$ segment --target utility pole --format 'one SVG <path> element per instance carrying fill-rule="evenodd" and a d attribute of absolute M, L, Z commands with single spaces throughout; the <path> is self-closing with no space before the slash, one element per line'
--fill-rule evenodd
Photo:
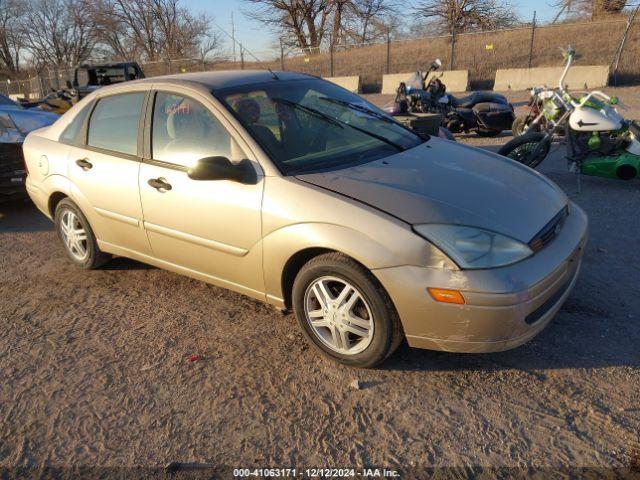
<path fill-rule="evenodd" d="M 535 10 L 533 14 L 532 27 L 531 34 L 530 47 L 528 63 L 528 68 L 532 68 L 532 61 L 533 53 L 534 41 L 536 25 L 536 12 Z"/>
<path fill-rule="evenodd" d="M 237 60 L 236 55 L 236 46 L 235 33 L 234 14 L 232 10 L 231 15 L 231 32 L 232 42 L 233 54 L 233 58 L 234 64 Z"/>
<path fill-rule="evenodd" d="M 241 69 L 244 70 L 244 52 L 243 45 L 241 44 L 239 45 L 240 53 L 240 57 Z"/>

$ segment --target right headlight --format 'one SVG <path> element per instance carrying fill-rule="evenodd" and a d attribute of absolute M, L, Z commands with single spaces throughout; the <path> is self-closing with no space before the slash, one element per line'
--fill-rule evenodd
<path fill-rule="evenodd" d="M 521 261 L 534 253 L 529 246 L 524 243 L 504 235 L 491 231 L 473 227 L 443 224 L 423 224 L 413 226 L 415 231 L 438 247 L 463 269 L 482 269 L 500 267 Z"/>

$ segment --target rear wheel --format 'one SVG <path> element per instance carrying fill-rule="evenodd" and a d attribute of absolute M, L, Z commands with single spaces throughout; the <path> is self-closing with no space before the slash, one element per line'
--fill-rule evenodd
<path fill-rule="evenodd" d="M 485 137 L 490 138 L 498 136 L 502 131 L 503 130 L 485 130 L 477 129 L 477 134 L 482 137 Z"/>
<path fill-rule="evenodd" d="M 361 265 L 348 257 L 338 253 L 328 253 L 314 258 L 301 268 L 294 282 L 292 296 L 293 309 L 297 319 L 308 340 L 325 355 L 344 364 L 359 367 L 372 367 L 385 359 L 396 349 L 402 339 L 402 331 L 397 313 L 387 293 L 371 273 Z"/>
<path fill-rule="evenodd" d="M 70 199 L 66 198 L 59 202 L 56 207 L 54 219 L 57 232 L 68 256 L 73 263 L 84 269 L 93 269 L 101 266 L 110 260 L 111 256 L 99 250 L 94 234 L 86 218 L 75 204 Z"/>
<path fill-rule="evenodd" d="M 516 137 L 502 147 L 497 153 L 512 159 L 530 167 L 534 168 L 542 162 L 549 152 L 550 144 L 546 138 L 546 134 L 535 132 Z M 541 142 L 545 142 L 541 146 L 536 152 L 537 147 Z"/>

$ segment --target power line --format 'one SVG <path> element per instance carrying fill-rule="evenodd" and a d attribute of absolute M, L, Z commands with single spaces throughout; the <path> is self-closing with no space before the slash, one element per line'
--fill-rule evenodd
<path fill-rule="evenodd" d="M 236 43 L 239 47 L 242 56 L 242 51 L 246 51 L 254 60 L 258 62 L 263 62 L 247 48 L 242 45 L 242 43 L 236 41 L 235 36 L 235 30 L 233 35 L 228 32 L 223 28 L 213 19 L 211 20 L 213 25 L 223 32 L 226 36 L 230 38 L 234 47 L 234 51 Z"/>

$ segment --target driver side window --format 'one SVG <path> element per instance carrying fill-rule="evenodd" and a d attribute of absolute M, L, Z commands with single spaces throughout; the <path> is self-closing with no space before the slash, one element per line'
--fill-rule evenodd
<path fill-rule="evenodd" d="M 231 157 L 232 138 L 212 113 L 198 102 L 185 96 L 163 92 L 157 92 L 154 105 L 151 137 L 152 147 L 152 158 L 158 160 L 186 167 L 193 166 L 200 158 L 215 156 Z"/>

